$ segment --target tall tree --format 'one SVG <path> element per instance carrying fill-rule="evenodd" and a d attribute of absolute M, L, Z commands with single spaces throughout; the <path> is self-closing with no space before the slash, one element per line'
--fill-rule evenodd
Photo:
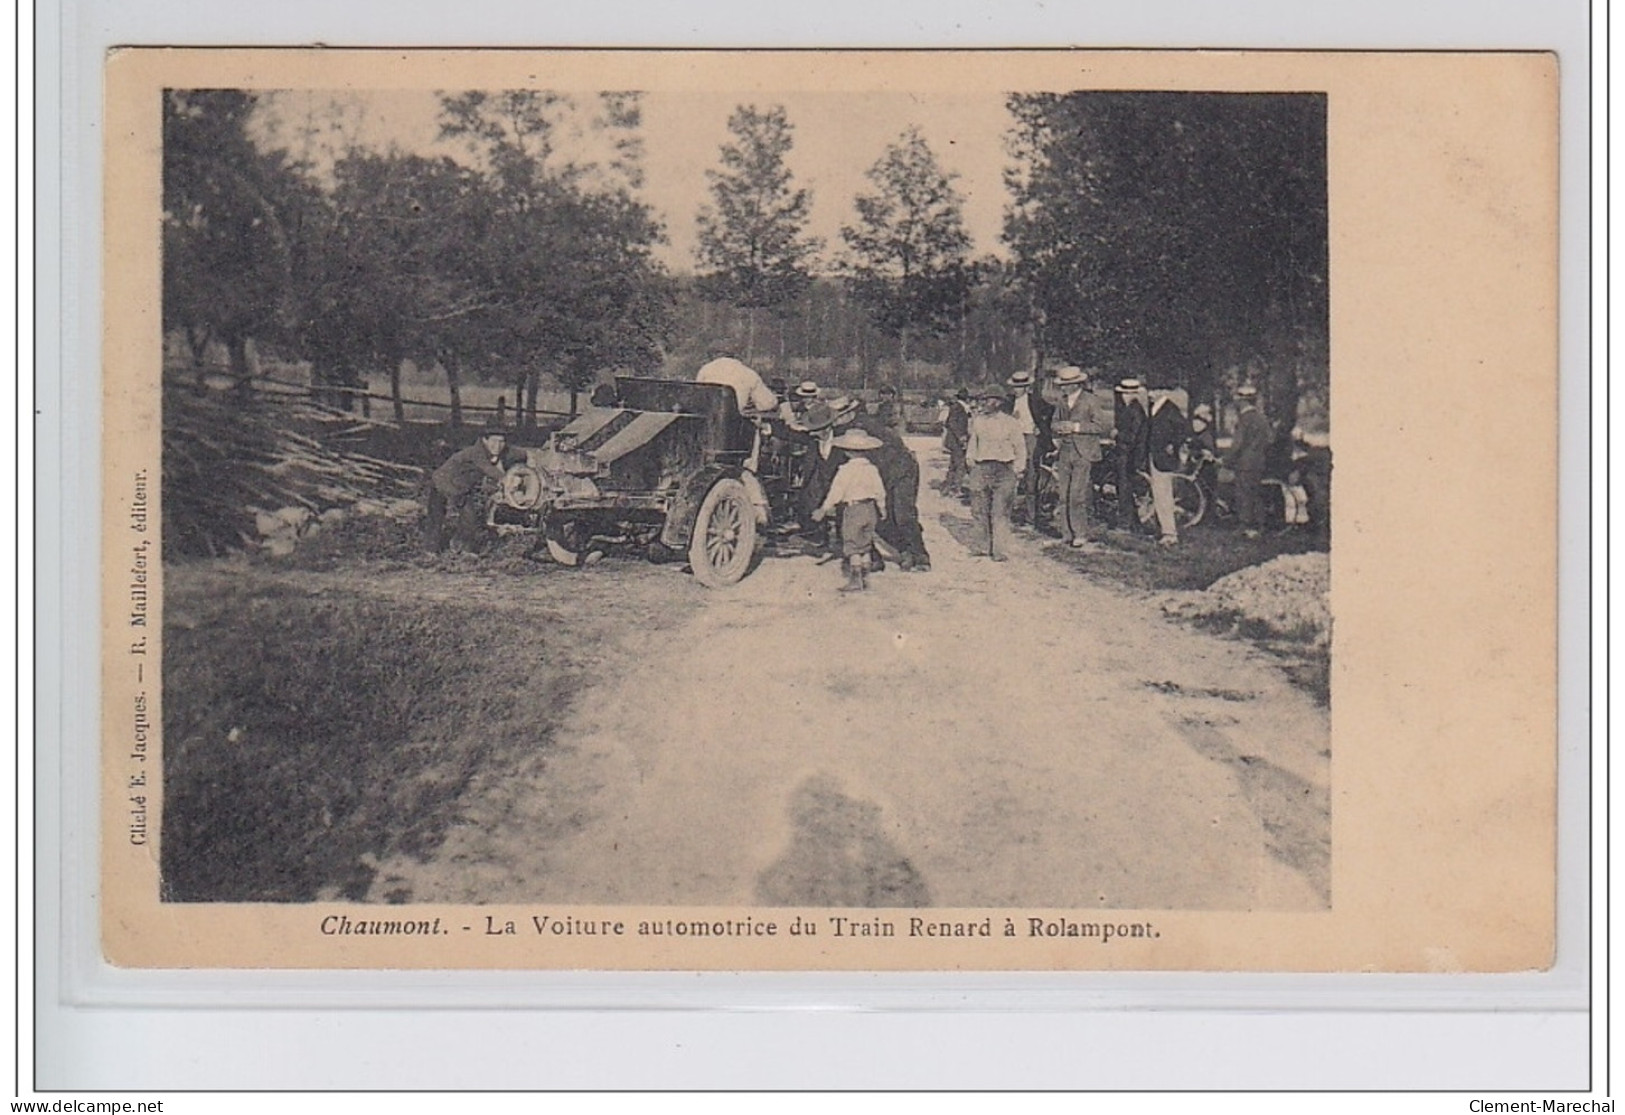
<path fill-rule="evenodd" d="M 1327 337 L 1325 99 L 1313 94 L 1074 93 L 1013 95 L 1008 102 L 1015 121 L 1010 147 L 1016 163 L 1005 175 L 1013 198 L 1003 230 L 1017 280 L 1026 294 L 1040 349 L 1068 360 L 1119 366 L 1155 383 L 1188 386 L 1197 397 L 1211 394 L 1217 371 L 1232 366 L 1254 367 L 1267 382 L 1272 416 L 1290 424 L 1300 388 L 1325 389 Z"/>
<path fill-rule="evenodd" d="M 739 105 L 727 121 L 734 139 L 720 147 L 721 169 L 706 172 L 714 204 L 704 206 L 697 216 L 698 234 L 697 256 L 705 289 L 718 299 L 747 310 L 746 360 L 753 359 L 758 310 L 780 308 L 800 296 L 812 281 L 811 263 L 821 247 L 821 241 L 806 234 L 812 200 L 811 191 L 793 186 L 793 177 L 785 161 L 793 145 L 793 128 L 782 105 L 762 110 L 753 105 Z"/>
<path fill-rule="evenodd" d="M 402 360 L 434 361 L 454 341 L 462 323 L 491 304 L 491 294 L 461 273 L 460 254 L 480 232 L 479 176 L 447 159 L 355 151 L 335 164 L 324 248 L 305 269 L 300 327 L 301 349 L 310 359 L 349 368 L 381 367 L 388 371 L 396 420 L 405 419 L 399 380 Z"/>
<path fill-rule="evenodd" d="M 287 327 L 293 283 L 294 249 L 288 227 L 289 200 L 299 189 L 298 177 L 280 154 L 260 152 L 249 136 L 248 123 L 258 101 L 254 94 L 237 90 L 168 90 L 163 102 L 163 319 L 166 329 L 185 329 L 197 363 L 211 340 L 225 343 L 239 387 L 246 390 L 249 381 L 248 346 L 251 339 L 277 335 Z"/>
<path fill-rule="evenodd" d="M 466 138 L 480 154 L 490 188 L 483 192 L 487 209 L 458 252 L 457 275 L 481 307 L 462 324 L 479 327 L 476 334 L 458 333 L 463 340 L 452 360 L 459 365 L 507 368 L 524 405 L 524 414 L 533 418 L 540 374 L 545 369 L 570 391 L 572 413 L 580 391 L 601 371 L 617 368 L 649 369 L 669 324 L 665 274 L 651 253 L 664 234 L 648 207 L 631 195 L 641 149 L 636 130 L 641 120 L 636 94 L 618 93 L 599 98 L 599 112 L 585 123 L 609 151 L 608 161 L 566 157 L 558 139 L 576 104 L 569 97 L 544 91 L 520 90 L 441 95 L 442 135 Z"/>
<path fill-rule="evenodd" d="M 866 173 L 877 192 L 856 196 L 857 223 L 841 228 L 849 254 L 844 266 L 855 297 L 867 306 L 876 324 L 900 340 L 899 370 L 906 368 L 912 334 L 939 335 L 962 316 L 975 275 L 970 260 L 970 239 L 963 222 L 963 201 L 951 183 L 956 176 L 943 170 L 917 128 L 910 127 Z"/>

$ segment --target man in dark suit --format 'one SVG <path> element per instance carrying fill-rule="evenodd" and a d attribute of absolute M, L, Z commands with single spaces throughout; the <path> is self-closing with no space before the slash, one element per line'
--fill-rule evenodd
<path fill-rule="evenodd" d="M 1149 420 L 1146 389 L 1138 378 L 1122 379 L 1116 387 L 1115 446 L 1118 527 L 1125 530 L 1133 530 L 1137 521 L 1137 510 L 1133 496 L 1136 477 L 1147 468 L 1149 441 Z"/>
<path fill-rule="evenodd" d="M 887 426 L 870 432 L 882 444 L 867 454 L 881 476 L 885 492 L 887 511 L 877 529 L 879 538 L 898 553 L 900 568 L 924 573 L 930 569 L 930 556 L 926 548 L 918 511 L 918 495 L 920 476 L 918 461 L 896 430 Z"/>
<path fill-rule="evenodd" d="M 1236 429 L 1226 462 L 1235 475 L 1236 491 L 1236 510 L 1247 537 L 1255 538 L 1259 536 L 1263 511 L 1261 487 L 1274 432 L 1268 420 L 1258 409 L 1257 388 L 1247 383 L 1236 390 L 1236 398 L 1240 406 Z"/>

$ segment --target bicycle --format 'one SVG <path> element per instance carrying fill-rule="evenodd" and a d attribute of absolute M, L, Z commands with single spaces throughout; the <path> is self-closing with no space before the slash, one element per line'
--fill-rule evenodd
<path fill-rule="evenodd" d="M 1173 489 L 1176 527 L 1181 530 L 1193 528 L 1203 522 L 1209 511 L 1209 497 L 1199 480 L 1202 461 L 1188 458 L 1182 470 L 1173 474 Z M 1096 521 L 1110 523 L 1118 522 L 1119 499 L 1114 445 L 1104 442 L 1105 455 L 1091 469 L 1091 496 Z M 1037 465 L 1039 518 L 1043 522 L 1052 522 L 1059 500 L 1055 450 L 1051 448 Z M 1134 512 L 1132 518 L 1142 532 L 1152 534 L 1160 533 L 1151 492 L 1150 474 L 1145 471 L 1137 471 L 1130 480 Z"/>

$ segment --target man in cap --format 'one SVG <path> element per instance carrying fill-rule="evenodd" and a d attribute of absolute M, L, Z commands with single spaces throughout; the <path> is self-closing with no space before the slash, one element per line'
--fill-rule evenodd
<path fill-rule="evenodd" d="M 1244 384 L 1235 391 L 1239 409 L 1235 434 L 1225 462 L 1235 474 L 1236 492 L 1236 510 L 1247 538 L 1259 537 L 1263 511 L 1261 488 L 1266 469 L 1267 459 L 1274 434 L 1270 423 L 1258 408 L 1258 390 L 1252 384 Z"/>
<path fill-rule="evenodd" d="M 1058 369 L 1052 380 L 1056 394 L 1050 426 L 1056 449 L 1056 471 L 1057 489 L 1056 526 L 1067 546 L 1080 549 L 1088 547 L 1087 531 L 1092 502 L 1091 474 L 1095 464 L 1102 459 L 1102 442 L 1110 433 L 1113 421 L 1110 404 L 1090 390 L 1090 374 L 1074 365 Z"/>
<path fill-rule="evenodd" d="M 1010 546 L 1010 514 L 1016 491 L 1017 479 L 1027 468 L 1026 443 L 1017 421 L 1007 408 L 1007 397 L 1001 387 L 989 385 L 975 391 L 978 409 L 971 419 L 966 452 L 969 466 L 973 519 L 978 530 L 979 554 L 984 553 L 999 562 L 1007 560 Z"/>
<path fill-rule="evenodd" d="M 1118 527 L 1125 530 L 1133 529 L 1137 520 L 1137 509 L 1133 500 L 1134 482 L 1139 473 L 1146 469 L 1149 440 L 1149 420 L 1147 391 L 1138 378 L 1128 377 L 1121 380 L 1116 387 L 1115 454 Z"/>
<path fill-rule="evenodd" d="M 884 384 L 879 389 L 879 399 L 876 411 L 872 416 L 875 426 L 894 430 L 901 435 L 905 430 L 906 423 L 903 406 L 896 387 L 890 384 Z"/>
<path fill-rule="evenodd" d="M 502 458 L 506 445 L 506 434 L 500 427 L 493 427 L 487 429 L 476 442 L 456 452 L 431 474 L 427 488 L 426 544 L 432 553 L 444 553 L 448 543 L 446 521 L 448 510 L 453 516 L 452 534 L 466 552 L 477 552 L 483 541 L 483 519 L 482 482 L 487 479 L 500 483 L 505 475 Z"/>

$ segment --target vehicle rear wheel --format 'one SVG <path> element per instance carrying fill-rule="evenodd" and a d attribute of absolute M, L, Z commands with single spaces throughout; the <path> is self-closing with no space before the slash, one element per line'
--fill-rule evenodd
<path fill-rule="evenodd" d="M 549 554 L 556 563 L 570 567 L 577 567 L 582 564 L 590 537 L 586 526 L 579 519 L 557 522 L 550 520 L 544 525 L 544 538 Z"/>
<path fill-rule="evenodd" d="M 709 587 L 723 587 L 738 583 L 749 569 L 754 554 L 756 538 L 755 511 L 745 485 L 737 479 L 723 478 L 711 488 L 702 502 L 697 515 L 689 550 L 690 565 L 696 578 Z"/>

